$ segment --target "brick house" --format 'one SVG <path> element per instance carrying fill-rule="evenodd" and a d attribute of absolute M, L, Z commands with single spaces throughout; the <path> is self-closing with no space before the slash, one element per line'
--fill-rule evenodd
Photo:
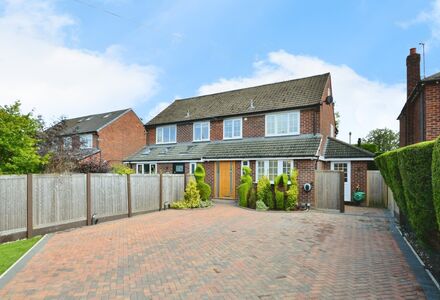
<path fill-rule="evenodd" d="M 79 117 L 65 120 L 60 135 L 63 139 L 63 147 L 72 148 L 78 150 L 80 160 L 93 159 L 101 159 L 113 164 L 121 163 L 125 157 L 137 151 L 145 146 L 146 138 L 145 128 L 143 123 L 131 108 L 98 114 Z"/>
<path fill-rule="evenodd" d="M 440 134 L 440 72 L 425 78 L 421 80 L 420 73 L 420 54 L 417 53 L 415 48 L 411 48 L 406 60 L 407 70 L 407 100 L 398 118 L 400 125 L 400 147 L 437 138 Z"/>
<path fill-rule="evenodd" d="M 367 161 L 372 160 L 373 154 L 335 139 L 336 131 L 331 81 L 330 73 L 321 75 L 196 97 L 175 101 L 158 115 L 145 125 L 147 133 L 147 144 L 143 149 L 124 160 L 140 173 L 193 173 L 197 163 L 203 163 L 207 174 L 206 181 L 212 186 L 212 197 L 236 199 L 238 187 L 243 166 L 250 166 L 255 181 L 265 174 L 272 182 L 278 174 L 290 172 L 293 167 L 298 169 L 300 187 L 307 183 L 313 183 L 315 169 L 336 169 L 345 171 L 346 179 L 346 200 L 350 202 L 352 187 L 359 184 L 362 189 L 366 189 Z M 314 203 L 313 193 L 307 193 L 300 188 L 300 201 Z"/>

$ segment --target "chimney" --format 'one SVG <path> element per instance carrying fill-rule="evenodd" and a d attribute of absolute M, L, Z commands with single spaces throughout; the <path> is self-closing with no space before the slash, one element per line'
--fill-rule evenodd
<path fill-rule="evenodd" d="M 409 96 L 417 84 L 420 80 L 420 54 L 417 53 L 416 48 L 411 48 L 410 50 L 410 54 L 408 55 L 406 59 L 407 73 L 407 97 Z"/>

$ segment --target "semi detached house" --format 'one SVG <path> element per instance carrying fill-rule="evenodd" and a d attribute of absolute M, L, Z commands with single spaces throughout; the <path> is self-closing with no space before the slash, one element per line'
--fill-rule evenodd
<path fill-rule="evenodd" d="M 335 139 L 336 128 L 332 92 L 331 77 L 329 73 L 315 76 L 253 87 L 185 99 L 175 101 L 158 115 L 145 125 L 147 136 L 147 146 L 125 160 L 139 173 L 148 174 L 157 172 L 170 173 L 193 173 L 197 163 L 203 164 L 206 171 L 206 180 L 212 187 L 212 196 L 216 198 L 236 199 L 238 187 L 243 166 L 250 166 L 255 183 L 264 175 L 273 181 L 278 174 L 289 173 L 291 168 L 297 168 L 299 173 L 298 180 L 301 187 L 306 183 L 313 183 L 315 170 L 343 170 L 345 174 L 345 200 L 350 201 L 352 191 L 358 184 L 362 190 L 366 190 L 367 161 L 372 160 L 373 154 Z M 308 193 L 301 189 L 299 201 L 314 203 L 313 192 Z"/>

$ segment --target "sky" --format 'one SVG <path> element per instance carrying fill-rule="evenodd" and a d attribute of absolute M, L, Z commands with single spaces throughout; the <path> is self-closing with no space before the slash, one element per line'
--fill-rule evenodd
<path fill-rule="evenodd" d="M 49 123 L 61 117 L 73 117 L 131 107 L 146 122 L 175 100 L 188 97 L 331 72 L 335 109 L 341 116 L 338 138 L 347 141 L 351 131 L 353 141 L 365 137 L 371 129 L 386 127 L 398 131 L 397 117 L 406 99 L 406 71 L 405 60 L 410 48 L 415 47 L 421 53 L 420 41 L 425 44 L 426 76 L 440 71 L 440 0 L 401 0 L 317 1 L 273 0 L 269 1 L 195 0 L 168 1 L 122 0 L 0 0 L 0 105 L 8 105 L 20 99 L 23 112 L 35 111 Z"/>

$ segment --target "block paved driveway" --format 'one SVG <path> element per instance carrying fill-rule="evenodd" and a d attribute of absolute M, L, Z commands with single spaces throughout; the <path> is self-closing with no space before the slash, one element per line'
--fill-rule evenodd
<path fill-rule="evenodd" d="M 389 231 L 388 219 L 382 217 L 358 216 L 316 212 L 280 213 L 263 213 L 242 209 L 226 204 L 217 204 L 214 208 L 183 211 L 170 210 L 148 214 L 55 234 L 44 247 L 0 292 L 0 299 L 64 298 L 135 299 L 189 299 L 207 298 L 244 299 L 359 298 L 377 299 L 404 298 L 415 299 L 425 298 L 423 292 Z"/>

